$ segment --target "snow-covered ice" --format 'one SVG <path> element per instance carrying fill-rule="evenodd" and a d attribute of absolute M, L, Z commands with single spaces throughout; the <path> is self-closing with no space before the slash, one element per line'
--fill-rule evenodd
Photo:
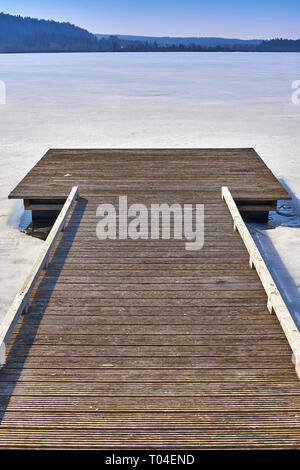
<path fill-rule="evenodd" d="M 24 235 L 17 229 L 21 208 L 20 203 L 7 200 L 7 195 L 49 147 L 254 147 L 272 170 L 294 196 L 294 201 L 283 208 L 284 217 L 276 216 L 272 229 L 261 226 L 254 227 L 256 241 L 261 246 L 294 316 L 300 325 L 300 229 L 299 225 L 300 211 L 300 105 L 292 104 L 292 82 L 300 79 L 300 54 L 220 53 L 124 53 L 90 54 L 54 54 L 0 55 L 0 79 L 6 83 L 6 104 L 0 104 L 1 137 L 0 160 L 1 176 L 0 201 L 0 315 L 6 311 L 40 249 L 42 242 Z"/>

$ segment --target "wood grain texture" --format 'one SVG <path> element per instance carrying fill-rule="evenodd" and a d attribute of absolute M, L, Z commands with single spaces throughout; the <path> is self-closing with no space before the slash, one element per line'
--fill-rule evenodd
<path fill-rule="evenodd" d="M 63 199 L 74 184 L 79 185 L 81 196 L 69 217 L 65 231 L 60 234 L 51 255 L 49 268 L 42 273 L 31 296 L 30 312 L 19 320 L 7 349 L 7 362 L 0 374 L 0 449 L 292 449 L 300 448 L 300 387 L 291 358 L 292 352 L 276 316 L 268 314 L 266 295 L 256 272 L 250 269 L 248 253 L 238 233 L 234 232 L 232 219 L 225 203 L 220 198 L 222 185 L 228 185 L 238 200 L 254 200 L 267 205 L 278 199 L 289 199 L 288 195 L 253 149 L 129 150 L 50 150 L 11 193 L 10 198 Z M 117 204 L 119 195 L 128 194 L 128 203 L 197 203 L 205 205 L 205 242 L 202 251 L 187 252 L 181 240 L 131 240 L 99 241 L 96 236 L 96 208 L 101 202 Z"/>
<path fill-rule="evenodd" d="M 289 195 L 277 180 L 253 148 L 240 149 L 234 149 L 78 149 L 50 149 L 10 194 L 9 198 L 36 199 L 58 199 L 67 197 L 73 185 L 80 185 L 80 194 L 84 197 L 97 197 L 99 190 L 119 195 L 119 191 L 140 192 L 149 191 L 162 202 L 160 195 L 162 191 L 200 191 L 205 192 L 207 198 L 218 200 L 219 191 L 222 186 L 229 186 L 233 195 L 241 201 L 290 199 Z"/>

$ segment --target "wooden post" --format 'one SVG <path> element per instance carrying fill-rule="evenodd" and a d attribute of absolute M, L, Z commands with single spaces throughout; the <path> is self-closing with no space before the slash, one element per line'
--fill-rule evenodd
<path fill-rule="evenodd" d="M 1 344 L 0 345 L 0 368 L 1 368 L 5 365 L 6 357 L 6 346 L 4 342 Z"/>
<path fill-rule="evenodd" d="M 46 259 L 44 263 L 43 269 L 46 270 L 48 268 L 49 264 L 49 259 Z"/>

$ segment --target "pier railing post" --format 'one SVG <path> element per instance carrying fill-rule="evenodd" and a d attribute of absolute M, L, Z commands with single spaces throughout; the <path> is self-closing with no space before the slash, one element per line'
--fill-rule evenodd
<path fill-rule="evenodd" d="M 6 357 L 6 346 L 4 342 L 3 341 L 0 345 L 0 369 L 5 365 Z"/>

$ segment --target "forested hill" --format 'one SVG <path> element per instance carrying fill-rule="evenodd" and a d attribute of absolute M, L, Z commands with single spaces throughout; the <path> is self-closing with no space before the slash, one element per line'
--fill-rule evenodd
<path fill-rule="evenodd" d="M 167 52 L 171 51 L 190 52 L 231 52 L 235 51 L 250 52 L 300 52 L 300 40 L 275 39 L 266 41 L 224 40 L 224 44 L 206 42 L 213 39 L 220 41 L 220 38 L 199 38 L 199 41 L 190 42 L 192 38 L 170 38 L 162 43 L 153 38 L 145 40 L 141 37 L 137 39 L 133 36 L 117 36 L 95 35 L 90 33 L 86 30 L 69 23 L 61 23 L 54 21 L 26 18 L 0 13 L 0 53 L 45 52 Z"/>
<path fill-rule="evenodd" d="M 258 51 L 263 52 L 300 52 L 300 39 L 296 40 L 282 39 L 274 39 L 267 41 L 263 41 L 258 48 Z"/>
<path fill-rule="evenodd" d="M 0 52 L 26 52 L 49 51 L 67 51 L 96 50 L 98 46 L 98 40 L 88 31 L 68 23 L 61 23 L 53 21 L 41 20 L 29 18 L 24 18 L 20 16 L 14 16 L 0 12 Z"/>

